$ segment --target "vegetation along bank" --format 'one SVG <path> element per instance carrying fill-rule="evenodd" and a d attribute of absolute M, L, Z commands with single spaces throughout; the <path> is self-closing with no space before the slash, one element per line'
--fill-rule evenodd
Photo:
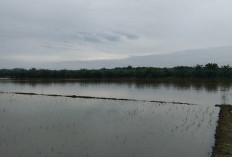
<path fill-rule="evenodd" d="M 192 67 L 184 66 L 179 66 L 171 68 L 144 67 L 131 67 L 131 66 L 119 68 L 109 69 L 104 68 L 100 69 L 94 69 L 66 70 L 60 70 L 36 69 L 34 68 L 28 70 L 16 68 L 17 69 L 0 69 L 0 77 L 21 78 L 104 78 L 108 79 L 113 78 L 228 78 L 232 79 L 232 67 L 229 65 L 219 67 L 216 63 L 209 63 L 205 65 L 197 65 Z"/>

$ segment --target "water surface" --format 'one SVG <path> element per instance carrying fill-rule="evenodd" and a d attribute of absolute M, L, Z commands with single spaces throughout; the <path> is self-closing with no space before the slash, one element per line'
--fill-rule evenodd
<path fill-rule="evenodd" d="M 136 82 L 130 81 L 126 82 L 114 81 L 98 81 L 76 80 L 18 80 L 0 79 L 0 91 L 9 92 L 31 92 L 47 94 L 82 95 L 86 96 L 109 97 L 122 98 L 133 99 L 146 100 L 167 101 L 171 101 L 192 103 L 206 105 L 225 104 L 232 104 L 232 81 L 218 80 L 220 81 L 210 80 L 190 80 L 168 81 L 142 81 Z"/>
<path fill-rule="evenodd" d="M 139 157 L 143 156 L 150 157 L 209 157 L 211 152 L 214 141 L 214 134 L 219 108 L 207 105 L 191 105 L 150 103 L 146 102 L 123 101 L 84 99 L 77 99 L 58 97 L 35 96 L 7 94 L 0 94 L 0 156 L 11 157 L 38 157 L 42 156 L 55 157 L 72 157 L 76 156 L 89 157 Z M 32 87 L 25 85 L 35 90 L 39 87 Z M 124 86 L 120 86 L 121 90 L 126 88 Z M 69 83 L 63 86 L 67 85 L 71 87 Z M 19 86 L 26 86 L 20 84 Z"/>

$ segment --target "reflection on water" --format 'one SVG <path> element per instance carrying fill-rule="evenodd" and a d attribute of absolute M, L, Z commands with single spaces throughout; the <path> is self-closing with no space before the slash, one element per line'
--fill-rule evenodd
<path fill-rule="evenodd" d="M 207 105 L 195 105 L 191 106 L 183 105 L 163 104 L 142 102 L 101 100 L 75 99 L 68 98 L 39 96 L 28 96 L 8 94 L 0 94 L 0 156 L 12 157 L 16 156 L 21 157 L 35 157 L 44 156 L 55 157 L 59 156 L 64 157 L 71 157 L 75 156 L 88 157 L 139 157 L 143 156 L 150 157 L 209 157 L 214 140 L 214 132 L 219 109 L 215 107 Z"/>
<path fill-rule="evenodd" d="M 88 96 L 107 97 L 126 98 L 130 99 L 153 100 L 167 101 L 184 102 L 197 104 L 212 105 L 225 103 L 232 104 L 232 81 L 220 80 L 186 80 L 166 81 L 162 80 L 144 81 L 139 81 L 135 82 L 131 81 L 112 81 L 70 80 L 29 80 L 14 80 L 0 79 L 0 91 L 9 92 L 30 92 L 50 94 L 58 94 L 71 95 L 71 94 Z"/>

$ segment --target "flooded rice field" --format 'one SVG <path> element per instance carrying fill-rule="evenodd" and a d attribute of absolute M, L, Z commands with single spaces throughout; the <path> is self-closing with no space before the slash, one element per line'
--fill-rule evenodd
<path fill-rule="evenodd" d="M 0 156 L 9 157 L 38 157 L 42 156 L 46 157 L 74 157 L 78 156 L 89 157 L 139 157 L 143 156 L 150 157 L 210 157 L 215 140 L 214 136 L 217 124 L 219 108 L 214 106 L 215 104 L 226 103 L 231 103 L 231 85 L 227 83 L 225 84 L 218 84 L 210 82 L 203 84 L 190 84 L 162 83 L 158 82 L 154 83 L 139 83 L 131 82 L 127 83 L 113 82 L 83 82 L 73 81 L 61 82 L 57 81 L 45 82 L 36 82 L 5 80 L 0 80 L 0 91 L 9 93 L 0 93 Z M 13 94 L 10 92 L 32 92 L 39 93 L 93 96 L 99 96 L 121 98 L 127 98 L 139 100 L 156 100 L 195 103 L 196 105 L 135 101 L 111 100 L 59 97 L 51 97 L 39 95 L 21 95 Z"/>
<path fill-rule="evenodd" d="M 209 156 L 214 140 L 214 131 L 216 127 L 216 123 L 218 111 L 206 106 L 162 104 L 155 103 L 127 102 L 123 101 L 103 100 L 74 99 L 68 98 L 55 98 L 43 96 L 28 96 L 5 94 L 1 94 L 0 97 L 0 128 L 0 133 L 1 137 L 0 142 L 0 154 L 7 157 L 20 156 L 24 157 L 28 156 L 94 156 L 105 157 L 109 156 L 125 157 L 132 156 L 137 157 L 146 156 L 148 157 L 157 156 L 196 157 L 205 157 Z"/>
<path fill-rule="evenodd" d="M 198 104 L 207 105 L 224 104 L 222 103 L 231 104 L 232 102 L 232 81 L 195 80 L 193 81 L 189 80 L 169 81 L 151 81 L 153 82 L 145 81 L 134 82 L 128 81 L 129 82 L 121 81 L 104 81 L 70 80 L 18 80 L 0 79 L 0 91 L 7 92 L 30 92 L 42 94 L 47 94 L 78 95 L 83 96 L 106 97 L 122 98 L 131 99 L 147 100 L 184 102 Z"/>

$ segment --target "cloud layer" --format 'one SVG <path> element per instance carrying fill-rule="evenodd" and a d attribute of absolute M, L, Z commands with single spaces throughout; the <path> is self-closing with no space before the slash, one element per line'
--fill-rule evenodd
<path fill-rule="evenodd" d="M 12 62 L 16 61 L 35 62 L 49 62 L 74 60 L 84 60 L 107 59 L 124 58 L 133 55 L 142 55 L 172 52 L 187 49 L 192 49 L 225 46 L 232 46 L 232 1 L 228 0 L 197 0 L 193 1 L 179 0 L 118 0 L 111 1 L 105 0 L 21 0 L 0 0 L 0 50 L 1 60 Z"/>

